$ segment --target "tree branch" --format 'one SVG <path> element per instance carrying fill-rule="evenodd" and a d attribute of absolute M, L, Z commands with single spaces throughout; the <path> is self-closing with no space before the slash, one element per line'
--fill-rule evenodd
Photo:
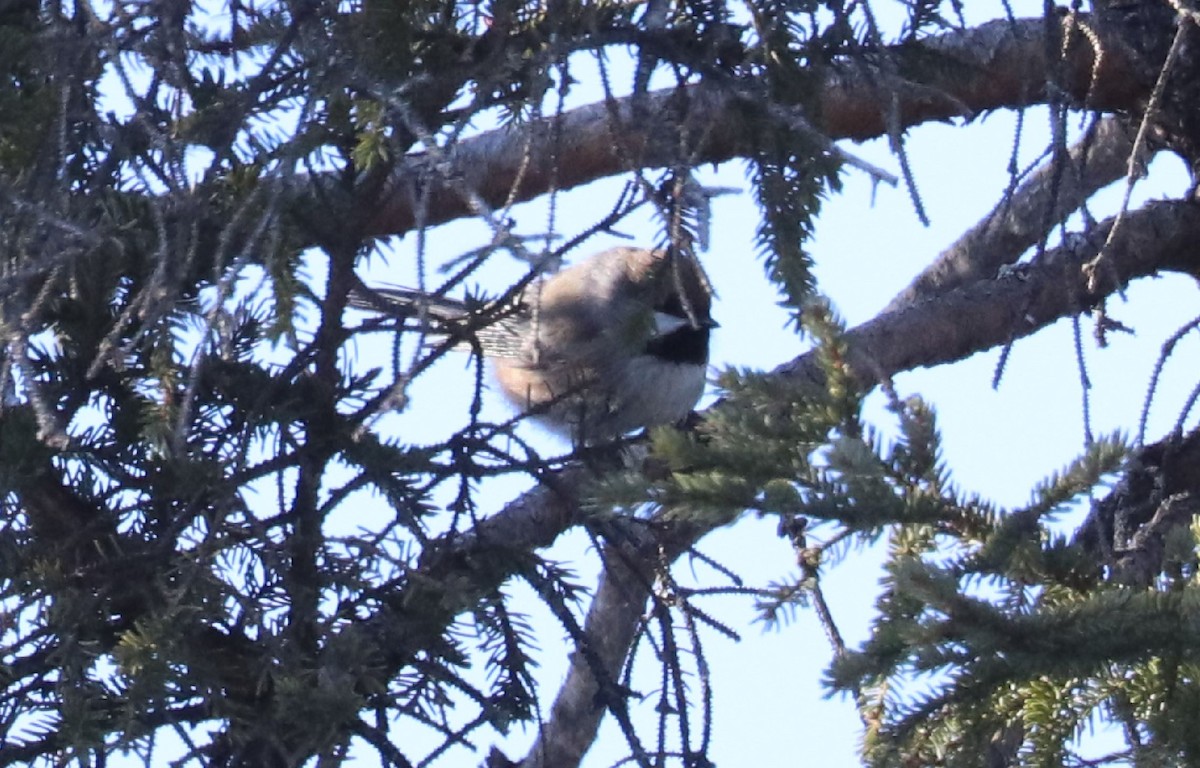
<path fill-rule="evenodd" d="M 390 679 L 420 652 L 435 647 L 451 622 L 505 582 L 525 559 L 515 556 L 551 545 L 562 532 L 584 521 L 578 491 L 591 475 L 589 469 L 578 465 L 539 478 L 541 483 L 468 531 L 448 533 L 427 545 L 413 571 L 397 578 L 398 588 L 381 588 L 384 605 L 369 621 L 348 625 L 347 632 L 364 632 L 373 646 L 379 649 Z M 421 622 L 412 621 L 413 615 L 421 616 Z"/>
<path fill-rule="evenodd" d="M 555 768 L 578 765 L 594 740 L 604 713 L 608 708 L 625 708 L 627 700 L 609 686 L 602 686 L 594 665 L 600 665 L 605 681 L 617 680 L 636 636 L 657 569 L 667 567 L 712 529 L 681 520 L 667 522 L 659 519 L 640 536 L 605 548 L 604 567 L 596 594 L 589 608 L 584 628 L 588 647 L 572 654 L 569 671 L 535 743 L 521 764 L 523 768 Z"/>
<path fill-rule="evenodd" d="M 1040 243 L 1056 225 L 1077 209 L 1096 191 L 1121 178 L 1128 172 L 1130 155 L 1133 149 L 1133 132 L 1118 118 L 1106 117 L 1091 132 L 1068 150 L 1065 162 L 1055 158 L 1045 163 L 999 204 L 997 208 L 945 250 L 886 306 L 882 313 L 892 312 L 978 280 L 994 277 L 1003 265 L 1014 263 L 1025 250 Z"/>
<path fill-rule="evenodd" d="M 1101 250 L 1116 217 L 1098 224 L 1085 241 L 1049 250 L 1039 261 L 996 279 L 982 279 L 929 301 L 879 316 L 847 332 L 849 366 L 865 389 L 896 373 L 958 361 L 970 355 L 1031 334 L 1061 318 L 1090 309 L 1134 279 L 1169 270 L 1200 276 L 1200 254 L 1195 245 L 1200 237 L 1200 206 L 1192 202 L 1160 201 L 1128 214 L 1114 242 L 1108 245 L 1106 257 L 1112 264 L 1092 291 L 1082 267 Z M 811 352 L 777 369 L 778 374 L 818 382 L 823 377 Z"/>
<path fill-rule="evenodd" d="M 449 148 L 445 161 L 414 153 L 401 162 L 373 200 L 355 200 L 357 211 L 365 211 L 364 233 L 380 236 L 407 232 L 420 224 L 434 225 L 472 214 L 468 190 L 493 207 L 528 200 L 554 189 L 564 190 L 638 167 L 664 167 L 679 161 L 679 135 L 696 137 L 690 155 L 694 163 L 715 163 L 752 154 L 759 131 L 755 109 L 731 90 L 709 84 L 646 94 L 634 106 L 632 98 L 588 105 L 552 118 L 533 121 L 519 129 L 507 127 L 484 133 Z M 1089 108 L 1105 111 L 1134 109 L 1152 86 L 1138 77 L 1135 56 L 1116 36 L 1099 29 L 1104 54 L 1097 63 L 1090 43 L 1046 41 L 1047 23 L 1041 18 L 999 22 L 893 47 L 886 52 L 904 79 L 889 78 L 880 68 L 863 65 L 833 67 L 816 100 L 819 114 L 808 120 L 831 139 L 863 140 L 884 134 L 893 109 L 902 129 L 925 122 L 974 117 L 983 111 L 1041 103 L 1064 95 Z M 292 197 L 300 214 L 328 218 L 329 200 L 339 198 L 339 176 L 295 179 Z M 1047 61 L 1047 50 L 1066 52 L 1064 61 Z M 1060 36 L 1066 21 L 1048 27 Z"/>

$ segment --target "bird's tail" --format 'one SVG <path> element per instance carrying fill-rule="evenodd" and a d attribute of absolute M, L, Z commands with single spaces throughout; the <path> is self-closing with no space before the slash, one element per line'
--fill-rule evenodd
<path fill-rule="evenodd" d="M 398 318 L 413 325 L 423 327 L 427 332 L 446 333 L 469 316 L 471 308 L 463 301 L 429 294 L 418 290 L 392 286 L 358 287 L 351 291 L 348 304 L 352 308 L 360 309 Z"/>
<path fill-rule="evenodd" d="M 349 306 L 398 319 L 404 331 L 418 333 L 430 340 L 452 339 L 457 349 L 481 349 L 486 355 L 503 357 L 521 355 L 524 349 L 521 332 L 526 325 L 521 312 L 522 306 L 519 301 L 499 304 L 478 298 L 459 300 L 432 295 L 421 291 L 394 286 L 364 287 L 353 289 L 349 298 Z"/>

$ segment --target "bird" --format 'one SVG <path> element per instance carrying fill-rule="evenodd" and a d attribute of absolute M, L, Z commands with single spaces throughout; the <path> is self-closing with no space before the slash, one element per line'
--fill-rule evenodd
<path fill-rule="evenodd" d="M 390 286 L 371 287 L 351 293 L 350 306 L 415 321 L 420 329 L 433 336 L 448 337 L 478 350 L 489 360 L 499 389 L 514 406 L 578 445 L 610 441 L 638 429 L 684 421 L 701 396 L 705 387 L 711 330 L 718 325 L 711 318 L 712 290 L 699 261 L 671 250 L 618 246 L 589 256 L 578 263 L 530 282 L 507 301 L 461 301 Z"/>

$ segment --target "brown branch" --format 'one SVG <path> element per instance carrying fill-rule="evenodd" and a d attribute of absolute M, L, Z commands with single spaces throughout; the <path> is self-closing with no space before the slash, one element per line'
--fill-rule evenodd
<path fill-rule="evenodd" d="M 1097 125 L 1093 135 L 1086 136 L 1068 150 L 1066 162 L 1049 161 L 1040 167 L 990 214 L 969 230 L 947 249 L 890 302 L 883 312 L 892 312 L 981 279 L 994 277 L 1003 265 L 1014 263 L 1025 250 L 1037 244 L 1062 220 L 1077 209 L 1095 192 L 1126 175 L 1133 146 L 1133 133 L 1119 118 L 1107 117 Z"/>
<path fill-rule="evenodd" d="M 1177 271 L 1200 276 L 1200 207 L 1193 203 L 1162 200 L 1128 214 L 1114 243 L 1109 246 L 1113 268 L 1092 291 L 1082 267 L 1099 252 L 1115 220 L 1111 218 L 1096 226 L 1087 241 L 1047 251 L 1041 260 L 1001 278 L 983 279 L 929 301 L 876 317 L 846 333 L 848 361 L 855 375 L 867 389 L 898 372 L 957 361 L 975 353 L 1029 335 L 1063 317 L 1085 311 L 1134 279 L 1163 271 Z M 778 374 L 815 381 L 822 379 L 814 354 L 807 354 L 777 370 Z"/>
<path fill-rule="evenodd" d="M 638 167 L 665 167 L 678 161 L 680 134 L 697 137 L 691 150 L 694 163 L 714 163 L 752 154 L 759 129 L 757 111 L 729 90 L 706 84 L 643 95 L 635 109 L 630 99 L 589 105 L 553 118 L 534 121 L 520 129 L 505 128 L 487 132 L 453 146 L 445 163 L 418 153 L 401 162 L 376 199 L 355 201 L 366 235 L 402 234 L 417 226 L 416 201 L 425 193 L 426 205 L 421 224 L 435 225 L 471 214 L 467 189 L 492 206 L 532 199 L 554 188 L 567 189 Z M 1092 109 L 1112 111 L 1135 108 L 1151 86 L 1135 76 L 1145 68 L 1132 66 L 1134 58 L 1115 36 L 1103 36 L 1104 54 L 1096 67 L 1090 44 L 1070 44 L 1064 62 L 1047 62 L 1046 51 L 1063 49 L 1059 41 L 1045 41 L 1046 22 L 1039 18 L 1014 22 L 998 21 L 890 49 L 894 69 L 908 78 L 898 82 L 866 64 L 846 67 L 828 77 L 819 96 L 819 114 L 808 121 L 831 139 L 863 140 L 885 134 L 887 114 L 880 104 L 894 100 L 901 128 L 932 121 L 975 116 L 983 111 L 1042 103 L 1063 94 Z M 328 204 L 341 180 L 332 176 L 300 181 L 293 197 L 300 212 L 328 216 Z"/>
<path fill-rule="evenodd" d="M 523 768 L 554 768 L 578 765 L 594 740 L 603 715 L 610 707 L 623 708 L 627 702 L 613 698 L 622 695 L 610 685 L 602 686 L 593 665 L 599 665 L 608 683 L 620 679 L 622 668 L 635 638 L 657 569 L 667 566 L 692 547 L 713 528 L 679 520 L 660 522 L 646 531 L 646 535 L 631 538 L 622 545 L 606 548 L 600 583 L 587 613 L 584 629 L 588 644 L 586 653 L 578 650 L 572 655 L 568 676 L 561 687 L 535 743 L 521 764 Z"/>
<path fill-rule="evenodd" d="M 475 607 L 480 599 L 499 588 L 525 560 L 520 555 L 551 545 L 560 534 L 584 520 L 577 490 L 591 477 L 591 470 L 581 466 L 545 474 L 538 485 L 468 531 L 448 533 L 426 545 L 414 569 L 398 578 L 395 587 L 382 589 L 384 606 L 372 619 L 347 627 L 346 632 L 362 632 L 380 652 L 390 677 L 412 662 L 417 653 L 438 646 L 446 629 L 458 615 Z"/>

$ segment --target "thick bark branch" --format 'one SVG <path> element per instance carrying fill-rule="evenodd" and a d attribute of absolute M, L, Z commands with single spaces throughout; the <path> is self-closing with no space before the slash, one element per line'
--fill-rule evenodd
<path fill-rule="evenodd" d="M 585 106 L 555 118 L 533 121 L 519 130 L 503 128 L 460 142 L 443 159 L 417 154 L 403 160 L 375 199 L 355 202 L 365 235 L 402 234 L 421 224 L 434 225 L 479 212 L 479 205 L 495 207 L 531 199 L 554 189 L 566 189 L 639 167 L 663 167 L 679 162 L 680 134 L 693 138 L 689 160 L 696 164 L 720 162 L 753 153 L 757 114 L 730 89 L 699 85 L 648 94 L 635 108 L 630 98 Z M 1092 109 L 1108 111 L 1134 109 L 1149 90 L 1120 40 L 1103 38 L 1103 55 L 1097 67 L 1091 46 L 1081 41 L 1067 46 L 1065 61 L 1047 61 L 1047 51 L 1063 50 L 1059 40 L 1046 40 L 1047 29 L 1061 35 L 1060 23 L 1028 18 L 1014 22 L 1000 21 L 889 49 L 890 65 L 908 79 L 898 81 L 865 64 L 844 68 L 828 77 L 817 99 L 819 115 L 808 116 L 808 122 L 831 139 L 861 140 L 885 134 L 892 116 L 900 129 L 926 122 L 975 116 L 984 111 L 1043 103 L 1062 94 Z M 320 215 L 337 193 L 309 179 L 297 191 L 298 209 Z M 330 176 L 328 185 L 342 183 Z"/>
<path fill-rule="evenodd" d="M 421 652 L 437 646 L 445 631 L 457 616 L 477 605 L 480 600 L 500 587 L 524 560 L 522 555 L 551 545 L 562 532 L 584 521 L 577 490 L 592 476 L 586 467 L 572 467 L 543 477 L 540 484 L 470 530 L 445 535 L 427 545 L 413 571 L 400 578 L 400 586 L 386 595 L 383 608 L 371 619 L 360 625 L 350 625 L 346 632 L 365 632 L 373 646 L 379 649 L 390 678 Z"/>
<path fill-rule="evenodd" d="M 889 303 L 883 312 L 888 313 L 979 280 L 995 276 L 1003 265 L 1014 263 L 1025 250 L 1038 244 L 1060 222 L 1081 206 L 1092 194 L 1128 173 L 1134 133 L 1122 120 L 1108 116 L 1094 130 L 1069 149 L 1065 162 L 1050 161 L 1040 167 L 993 211 L 948 248 Z"/>
<path fill-rule="evenodd" d="M 1015 268 L 1009 276 L 981 280 L 928 301 L 878 316 L 846 333 L 849 365 L 866 389 L 899 372 L 957 361 L 977 352 L 1029 335 L 1061 318 L 1089 309 L 1134 279 L 1163 271 L 1176 271 L 1200 276 L 1200 208 L 1195 203 L 1162 201 L 1127 215 L 1114 241 L 1105 252 L 1098 271 L 1098 285 L 1090 287 L 1085 267 L 1100 251 L 1115 219 L 1098 224 L 1087 241 L 1047 251 L 1039 262 Z M 822 377 L 814 355 L 808 354 L 777 369 L 781 375 L 816 381 Z"/>
<path fill-rule="evenodd" d="M 572 656 L 568 675 L 532 748 L 522 763 L 522 768 L 553 768 L 578 765 L 594 740 L 604 713 L 610 708 L 624 709 L 627 703 L 624 694 L 610 685 L 600 685 L 594 665 L 600 665 L 608 682 L 617 680 L 635 639 L 657 570 L 667 567 L 712 529 L 679 520 L 647 529 L 647 533 L 620 546 L 606 548 L 600 584 L 589 608 L 584 628 L 588 644 L 586 653 L 578 649 Z"/>

